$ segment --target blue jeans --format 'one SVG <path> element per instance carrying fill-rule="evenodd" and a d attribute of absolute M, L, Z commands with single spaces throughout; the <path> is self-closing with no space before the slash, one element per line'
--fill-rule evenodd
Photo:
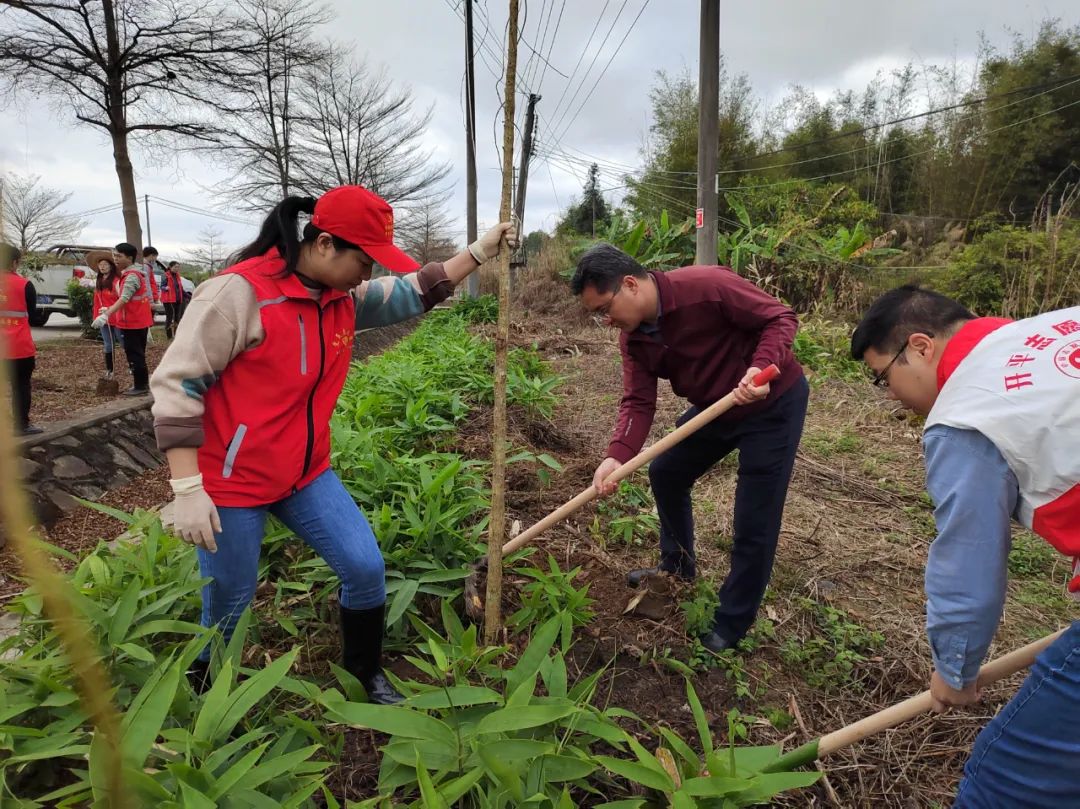
<path fill-rule="evenodd" d="M 123 347 L 123 337 L 120 328 L 116 326 L 105 324 L 107 325 L 101 327 L 100 331 L 103 339 L 103 349 L 105 353 L 113 353 L 116 345 Z"/>
<path fill-rule="evenodd" d="M 691 490 L 695 482 L 713 466 L 736 448 L 740 451 L 733 517 L 733 544 L 730 570 L 719 592 L 719 605 L 714 614 L 713 631 L 732 643 L 744 637 L 752 625 L 770 579 L 788 487 L 808 405 L 809 386 L 802 377 L 766 409 L 736 422 L 714 421 L 654 459 L 649 468 L 650 484 L 657 506 L 660 523 L 660 568 L 691 579 L 697 574 Z M 680 426 L 701 411 L 692 406 L 676 421 Z"/>
<path fill-rule="evenodd" d="M 975 742 L 957 793 L 954 809 L 980 809 L 1068 807 L 1080 805 L 1080 624 L 1079 620 L 1038 657 L 1019 691 L 981 732 Z"/>
<path fill-rule="evenodd" d="M 340 604 L 345 607 L 360 610 L 374 608 L 386 601 L 384 562 L 375 537 L 365 517 L 334 473 L 328 469 L 307 486 L 278 502 L 258 507 L 218 507 L 222 531 L 216 534 L 217 553 L 197 549 L 202 576 L 214 579 L 203 588 L 202 624 L 207 627 L 217 625 L 228 642 L 240 617 L 253 598 L 257 586 L 258 564 L 267 513 L 271 513 L 305 541 L 322 557 L 341 580 Z M 209 660 L 211 650 L 208 646 L 201 655 L 204 660 Z"/>

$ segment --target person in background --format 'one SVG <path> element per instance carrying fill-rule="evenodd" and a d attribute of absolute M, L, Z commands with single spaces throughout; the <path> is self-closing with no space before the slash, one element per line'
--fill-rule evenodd
<path fill-rule="evenodd" d="M 358 185 L 333 188 L 317 199 L 289 196 L 269 212 L 255 241 L 237 254 L 232 265 L 198 287 L 186 316 L 153 377 L 155 433 L 170 467 L 175 532 L 197 546 L 202 575 L 211 581 L 203 589 L 203 626 L 218 626 L 227 641 L 255 593 L 266 518 L 272 513 L 323 557 L 340 579 L 340 626 L 344 668 L 359 679 L 372 703 L 391 704 L 402 700 L 381 666 L 386 601 L 385 564 L 368 521 L 330 466 L 330 419 L 352 362 L 352 348 L 357 330 L 387 325 L 418 316 L 451 295 L 456 285 L 516 238 L 510 222 L 497 225 L 459 254 L 421 267 L 393 244 L 393 210 L 384 200 Z M 206 646 L 188 677 L 198 690 L 208 684 L 211 650 Z M 375 262 L 400 275 L 371 278 Z"/>
<path fill-rule="evenodd" d="M 165 312 L 165 334 L 167 339 L 171 340 L 182 315 L 183 301 L 183 287 L 179 270 L 179 262 L 173 261 L 168 264 L 164 274 L 164 286 L 160 289 L 161 299 Z"/>
<path fill-rule="evenodd" d="M 43 432 L 42 428 L 30 424 L 29 417 L 31 406 L 31 379 L 36 363 L 36 352 L 29 320 L 29 313 L 36 309 L 36 290 L 29 280 L 17 274 L 22 252 L 11 245 L 0 243 L 0 334 L 2 338 L 1 349 L 10 375 L 14 427 L 16 434 L 31 435 Z"/>
<path fill-rule="evenodd" d="M 118 301 L 121 275 L 115 263 L 110 257 L 96 254 L 88 257 L 96 265 L 97 273 L 95 284 L 93 302 L 93 312 L 98 315 Z M 112 379 L 114 374 L 114 351 L 117 344 L 122 345 L 122 332 L 115 314 L 99 329 L 102 336 L 106 379 Z"/>
<path fill-rule="evenodd" d="M 115 315 L 122 333 L 124 350 L 133 378 L 133 387 L 123 393 L 128 397 L 149 394 L 149 375 L 145 357 L 148 332 L 153 323 L 152 294 L 142 266 L 135 264 L 137 249 L 127 242 L 115 245 L 114 260 L 121 273 L 121 285 L 117 301 L 101 310 L 91 326 L 101 328 Z"/>
<path fill-rule="evenodd" d="M 143 270 L 152 295 L 152 303 L 162 302 L 156 276 L 157 270 L 162 270 L 165 268 L 158 259 L 158 250 L 152 246 L 147 246 L 143 248 Z"/>

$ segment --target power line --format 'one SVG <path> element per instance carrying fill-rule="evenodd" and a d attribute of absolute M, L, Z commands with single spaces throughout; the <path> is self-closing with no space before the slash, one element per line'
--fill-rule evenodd
<path fill-rule="evenodd" d="M 649 4 L 650 0 L 644 0 L 641 8 L 611 55 L 600 74 L 596 79 L 582 103 L 567 124 L 556 138 L 558 142 L 566 135 L 589 100 L 612 63 Z"/>
<path fill-rule="evenodd" d="M 604 5 L 590 34 L 584 48 L 582 48 L 577 61 L 565 86 L 558 100 L 552 109 L 552 115 L 556 114 L 567 92 L 575 77 L 583 59 L 588 45 L 592 40 L 611 0 L 605 0 Z"/>
<path fill-rule="evenodd" d="M 558 17 L 555 27 L 548 49 L 548 59 L 544 59 L 544 68 L 541 74 L 539 82 L 537 84 L 538 87 L 543 87 L 544 80 L 546 77 L 547 68 L 550 67 L 565 79 L 569 80 L 569 77 L 551 65 L 549 60 L 553 51 L 553 47 L 557 37 L 566 4 L 566 0 L 562 0 Z"/>
<path fill-rule="evenodd" d="M 150 199 L 154 200 L 157 204 L 183 212 L 202 216 L 223 222 L 248 226 L 255 226 L 254 222 L 237 217 L 222 213 L 213 213 L 191 206 L 173 201 L 150 195 Z"/>
<path fill-rule="evenodd" d="M 630 0 L 622 0 L 622 3 L 618 11 L 603 38 L 599 46 L 593 54 L 592 58 L 581 79 L 576 90 L 565 108 L 564 108 L 554 126 L 557 129 L 565 118 L 567 112 L 571 109 L 600 54 L 606 46 L 617 23 Z"/>

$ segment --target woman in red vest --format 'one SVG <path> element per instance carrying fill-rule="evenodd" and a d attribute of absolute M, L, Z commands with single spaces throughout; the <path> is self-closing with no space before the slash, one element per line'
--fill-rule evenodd
<path fill-rule="evenodd" d="M 3 357 L 8 364 L 12 388 L 12 398 L 14 425 L 17 434 L 27 435 L 41 433 L 43 428 L 30 425 L 29 418 L 31 403 L 31 379 L 36 363 L 36 352 L 29 321 L 29 313 L 36 308 L 36 290 L 28 280 L 16 273 L 22 252 L 12 246 L 0 242 L 0 336 L 0 348 L 3 352 Z"/>
<path fill-rule="evenodd" d="M 383 559 L 367 520 L 330 467 L 330 419 L 350 365 L 355 331 L 416 317 L 450 295 L 456 285 L 499 250 L 501 241 L 516 238 L 511 223 L 500 224 L 448 261 L 419 266 L 393 244 L 393 211 L 385 201 L 358 185 L 334 188 L 317 200 L 290 196 L 272 210 L 254 243 L 240 251 L 231 267 L 198 286 L 173 341 L 152 378 L 156 440 L 168 458 L 174 495 L 175 532 L 197 546 L 202 575 L 213 580 L 203 589 L 203 626 L 218 626 L 227 639 L 254 595 L 266 515 L 275 515 L 322 556 L 341 579 L 340 612 L 344 667 L 360 679 L 371 701 L 389 705 L 402 699 L 380 668 L 386 594 Z M 206 648 L 191 675 L 197 688 L 208 683 L 210 648 Z M 370 279 L 375 262 L 401 275 Z M 299 239 L 299 214 L 311 216 Z"/>
<path fill-rule="evenodd" d="M 153 293 L 142 265 L 134 264 L 137 252 L 134 246 L 127 242 L 116 245 L 114 259 L 121 272 L 121 280 L 118 290 L 118 300 L 100 312 L 91 325 L 95 328 L 101 328 L 114 319 L 121 331 L 125 353 L 133 379 L 133 387 L 123 393 L 127 396 L 139 396 L 149 393 L 149 376 L 145 356 L 148 333 L 154 322 L 152 306 Z"/>
<path fill-rule="evenodd" d="M 164 272 L 164 284 L 160 290 L 160 298 L 164 308 L 166 317 L 165 332 L 167 338 L 172 339 L 181 316 L 183 300 L 183 289 L 179 269 L 179 262 L 171 261 Z"/>
<path fill-rule="evenodd" d="M 121 276 L 114 262 L 108 257 L 96 257 L 97 276 L 95 284 L 93 300 L 93 312 L 100 313 L 106 311 L 118 301 Z M 102 336 L 106 372 L 105 377 L 111 380 L 114 370 L 114 349 L 117 344 L 122 345 L 122 336 L 116 315 L 114 315 L 99 329 Z"/>

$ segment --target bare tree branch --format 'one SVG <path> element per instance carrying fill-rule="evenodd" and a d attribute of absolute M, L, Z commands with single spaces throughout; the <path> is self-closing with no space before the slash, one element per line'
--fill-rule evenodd
<path fill-rule="evenodd" d="M 25 176 L 9 174 L 2 178 L 3 200 L 2 206 L 5 229 L 24 253 L 41 250 L 53 244 L 76 241 L 79 234 L 87 225 L 87 220 L 62 212 L 61 208 L 72 197 L 70 193 L 38 185 L 40 177 L 35 175 Z"/>

